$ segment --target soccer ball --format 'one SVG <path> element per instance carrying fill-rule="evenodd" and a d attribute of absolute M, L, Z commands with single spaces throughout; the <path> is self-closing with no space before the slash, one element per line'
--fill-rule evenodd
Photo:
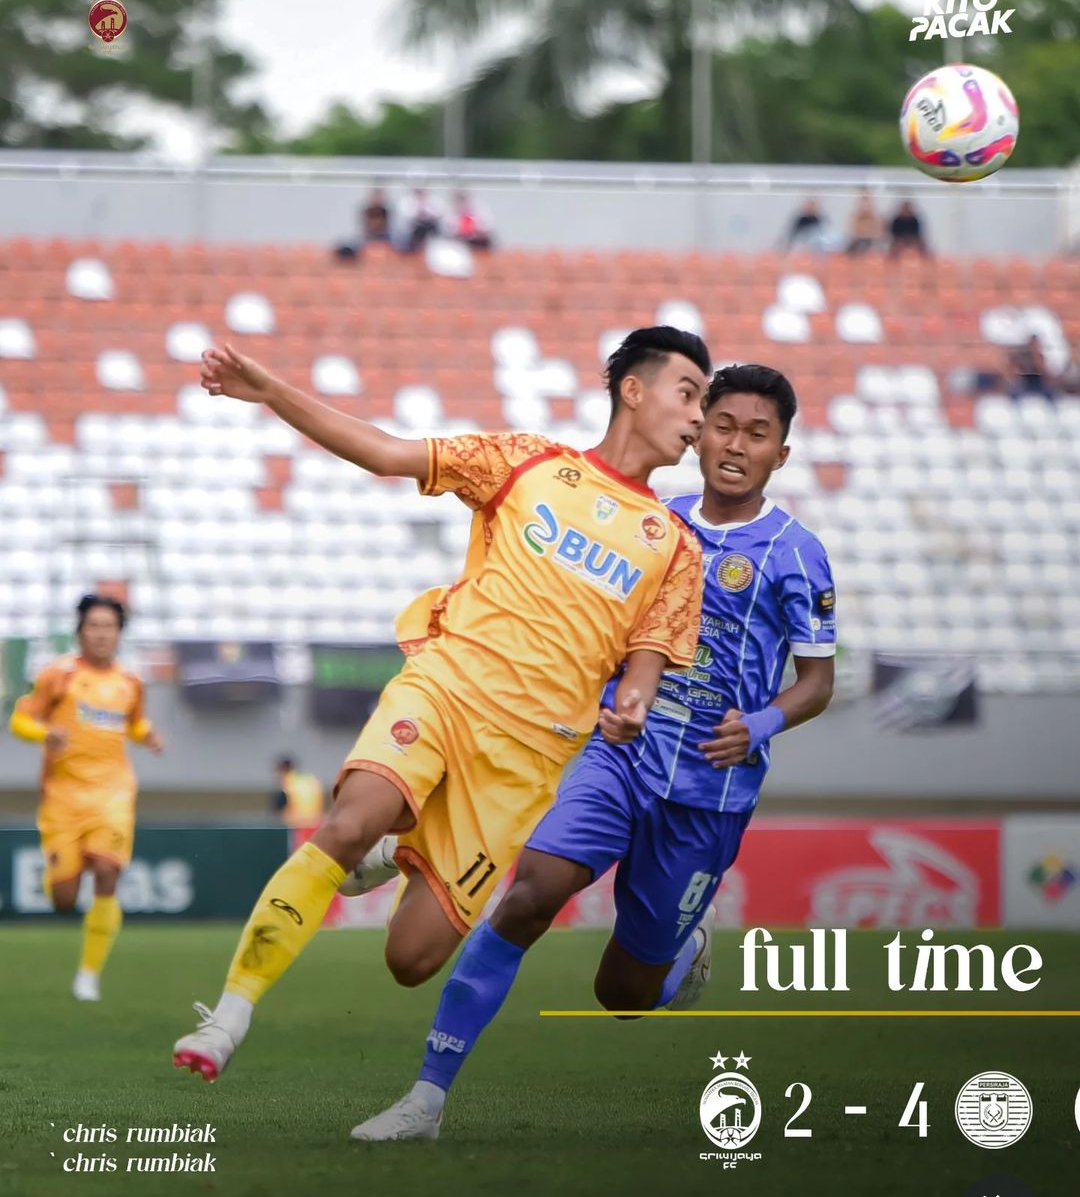
<path fill-rule="evenodd" d="M 1007 85 L 993 73 L 980 67 L 962 64 L 948 64 L 927 73 L 911 87 L 902 105 L 899 123 L 902 143 L 920 171 L 947 182 L 966 182 L 981 179 L 997 171 L 1009 159 L 1016 145 L 1019 123 L 1017 104 Z"/>

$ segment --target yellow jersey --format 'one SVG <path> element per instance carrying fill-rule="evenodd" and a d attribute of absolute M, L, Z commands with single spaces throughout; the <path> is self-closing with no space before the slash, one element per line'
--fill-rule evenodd
<path fill-rule="evenodd" d="M 532 434 L 500 433 L 429 439 L 429 477 L 420 490 L 429 496 L 453 492 L 475 512 L 464 572 L 456 584 L 425 593 L 400 615 L 397 626 L 398 641 L 415 666 L 517 739 L 558 762 L 568 760 L 595 726 L 601 689 L 630 651 L 652 649 L 677 666 L 692 665 L 700 621 L 701 557 L 697 539 L 644 485 L 616 471 L 591 451 L 583 453 Z"/>
<path fill-rule="evenodd" d="M 68 739 L 64 748 L 43 753 L 42 801 L 70 800 L 80 805 L 127 795 L 134 799 L 137 783 L 124 745 L 128 736 L 141 741 L 151 729 L 145 716 L 143 686 L 137 677 L 116 665 L 98 668 L 77 656 L 64 656 L 43 670 L 36 680 L 32 691 L 17 701 L 12 719 L 12 729 L 22 735 L 20 728 L 38 728 L 41 734 L 32 737 L 42 739 L 45 726 L 65 729 Z"/>

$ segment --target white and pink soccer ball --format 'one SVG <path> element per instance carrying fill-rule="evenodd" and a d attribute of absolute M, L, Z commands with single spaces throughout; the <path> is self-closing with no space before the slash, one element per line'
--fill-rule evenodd
<path fill-rule="evenodd" d="M 1010 90 L 1000 78 L 984 68 L 963 64 L 948 64 L 927 73 L 912 86 L 904 100 L 900 116 L 900 135 L 905 148 L 920 171 L 947 182 L 966 182 L 981 179 L 997 171 L 1007 162 L 1015 147 L 1019 128 L 1018 107 Z"/>

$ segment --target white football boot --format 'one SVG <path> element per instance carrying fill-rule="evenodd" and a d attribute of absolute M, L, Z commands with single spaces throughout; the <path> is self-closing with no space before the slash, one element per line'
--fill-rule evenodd
<path fill-rule="evenodd" d="M 393 859 L 398 841 L 396 836 L 386 836 L 377 843 L 354 869 L 348 873 L 339 888 L 339 893 L 347 897 L 356 896 L 370 892 L 398 876 L 400 871 Z"/>
<path fill-rule="evenodd" d="M 353 1140 L 377 1142 L 381 1141 L 417 1139 L 422 1140 L 433 1140 L 438 1138 L 443 1114 L 433 1114 L 409 1094 L 387 1109 L 352 1129 L 350 1136 Z"/>
<path fill-rule="evenodd" d="M 711 965 L 712 936 L 716 915 L 714 908 L 710 903 L 693 935 L 699 942 L 699 947 L 684 978 L 666 1008 L 670 1010 L 679 1010 L 691 1007 L 699 1000 L 710 977 Z"/>
<path fill-rule="evenodd" d="M 173 1062 L 175 1066 L 187 1069 L 211 1083 L 219 1078 L 243 1036 L 235 1037 L 215 1017 L 213 1012 L 204 1004 L 196 1002 L 193 1007 L 201 1020 L 197 1030 L 176 1040 L 173 1050 Z"/>
<path fill-rule="evenodd" d="M 72 988 L 72 992 L 75 999 L 82 1002 L 97 1002 L 101 1000 L 100 993 L 100 974 L 80 968 L 75 976 Z"/>

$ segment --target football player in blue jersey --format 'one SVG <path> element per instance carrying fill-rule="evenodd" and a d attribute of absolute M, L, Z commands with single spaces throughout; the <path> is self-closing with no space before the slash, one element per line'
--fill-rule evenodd
<path fill-rule="evenodd" d="M 699 997 L 710 971 L 712 898 L 736 856 L 769 766 L 772 737 L 822 713 L 832 697 L 835 644 L 835 592 L 825 549 L 814 535 L 764 495 L 770 477 L 789 458 L 788 434 L 796 409 L 796 395 L 785 376 L 760 364 L 722 368 L 710 382 L 699 445 L 704 493 L 674 498 L 668 505 L 694 530 L 701 543 L 705 567 L 700 640 L 694 666 L 664 674 L 657 698 L 642 728 L 641 705 L 632 693 L 614 710 L 614 679 L 604 694 L 599 726 L 523 850 L 512 885 L 492 915 L 469 936 L 441 996 L 419 1080 L 405 1098 L 353 1130 L 354 1139 L 437 1138 L 445 1097 L 467 1055 L 506 997 L 526 950 L 541 937 L 569 899 L 615 865 L 616 923 L 595 977 L 595 994 L 605 1008 L 624 1012 L 686 1007 Z M 789 653 L 795 660 L 795 681 L 781 692 L 781 680 Z"/>

